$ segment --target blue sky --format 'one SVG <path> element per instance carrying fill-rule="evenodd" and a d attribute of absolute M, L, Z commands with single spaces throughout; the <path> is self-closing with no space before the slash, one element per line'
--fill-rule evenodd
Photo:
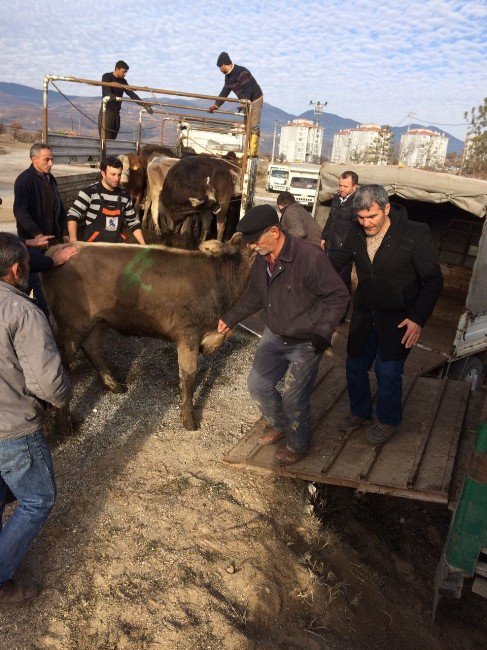
<path fill-rule="evenodd" d="M 233 61 L 249 68 L 262 87 L 266 101 L 296 115 L 309 109 L 309 101 L 328 101 L 328 111 L 363 122 L 406 124 L 409 110 L 417 114 L 416 122 L 434 123 L 463 139 L 465 127 L 461 126 L 464 111 L 480 104 L 487 93 L 487 3 L 483 0 L 391 0 L 377 1 L 293 0 L 263 1 L 187 0 L 116 0 L 110 3 L 91 0 L 45 0 L 41 2 L 0 0 L 0 79 L 41 88 L 44 73 L 99 79 L 120 57 L 129 63 L 128 83 L 211 94 L 218 94 L 224 80 L 215 63 L 220 50 L 228 51 Z M 70 86 L 71 94 L 95 94 L 92 89 Z M 321 123 L 326 127 L 326 112 Z"/>

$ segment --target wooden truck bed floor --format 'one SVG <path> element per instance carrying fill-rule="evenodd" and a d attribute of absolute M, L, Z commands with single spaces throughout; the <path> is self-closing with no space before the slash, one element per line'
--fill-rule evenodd
<path fill-rule="evenodd" d="M 394 436 L 381 447 L 372 447 L 366 440 L 364 427 L 348 435 L 339 431 L 339 423 L 349 412 L 345 373 L 342 359 L 329 351 L 321 363 L 319 375 L 312 394 L 313 441 L 310 453 L 295 465 L 284 467 L 275 462 L 276 446 L 260 446 L 256 441 L 266 427 L 260 419 L 225 457 L 224 462 L 241 469 L 264 474 L 297 478 L 309 481 L 350 487 L 360 491 L 386 494 L 439 503 L 448 503 L 455 459 L 469 398 L 469 384 L 446 379 L 433 379 L 415 376 L 405 376 L 403 393 L 404 419 Z M 371 373 L 371 386 L 375 393 L 375 376 Z"/>

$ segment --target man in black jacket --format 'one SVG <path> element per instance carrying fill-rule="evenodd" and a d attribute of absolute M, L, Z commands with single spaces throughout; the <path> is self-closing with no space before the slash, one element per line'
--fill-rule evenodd
<path fill-rule="evenodd" d="M 334 250 L 340 250 L 347 236 L 354 217 L 352 208 L 353 198 L 358 186 L 358 175 L 352 171 L 345 171 L 340 176 L 337 193 L 333 199 L 329 215 L 321 234 L 321 246 L 329 256 Z M 351 279 L 352 263 L 348 263 L 339 273 L 349 292 L 351 292 Z"/>
<path fill-rule="evenodd" d="M 17 178 L 14 185 L 14 205 L 13 210 L 17 225 L 17 232 L 20 239 L 26 242 L 29 248 L 29 240 L 37 240 L 42 246 L 47 238 L 52 239 L 52 243 L 60 242 L 67 233 L 66 226 L 66 213 L 58 190 L 56 181 L 51 172 L 53 157 L 50 147 L 45 144 L 34 144 L 29 151 L 32 163 L 29 168 L 20 174 Z M 39 307 L 48 317 L 48 309 L 44 298 L 40 281 L 36 273 L 31 272 L 29 278 L 29 284 L 32 289 Z"/>
<path fill-rule="evenodd" d="M 408 221 L 406 211 L 400 206 L 392 210 L 386 190 L 380 185 L 367 185 L 358 189 L 353 199 L 353 209 L 357 216 L 357 223 L 353 223 L 345 241 L 340 249 L 331 251 L 330 258 L 338 270 L 353 261 L 356 267 L 358 283 L 353 300 L 353 310 L 347 348 L 347 379 L 351 414 L 341 425 L 342 431 L 353 431 L 372 419 L 372 404 L 368 373 L 374 361 L 378 387 L 376 410 L 377 421 L 367 433 L 367 440 L 374 445 L 379 445 L 388 440 L 402 419 L 402 374 L 405 360 L 412 346 L 418 341 L 422 328 L 432 313 L 443 286 L 442 274 L 433 246 L 429 227 L 424 223 Z"/>
<path fill-rule="evenodd" d="M 249 210 L 237 226 L 237 231 L 242 233 L 243 238 L 258 255 L 253 264 L 247 291 L 232 309 L 222 316 L 218 324 L 218 331 L 225 334 L 242 320 L 263 308 L 266 313 L 267 326 L 257 349 L 248 381 L 249 391 L 271 429 L 259 439 L 259 444 L 268 445 L 286 439 L 286 444 L 277 451 L 276 458 L 282 464 L 292 464 L 299 460 L 308 452 L 311 438 L 310 397 L 323 353 L 330 346 L 332 337 L 349 301 L 349 294 L 327 257 L 318 246 L 284 233 L 280 228 L 277 212 L 269 205 L 260 205 Z M 277 391 L 276 386 L 285 377 L 282 395 Z"/>
<path fill-rule="evenodd" d="M 131 90 L 107 86 L 102 86 L 102 98 L 107 96 L 111 99 L 107 102 L 105 114 L 105 118 L 106 140 L 116 140 L 120 129 L 120 118 L 121 102 L 115 100 L 122 97 L 124 92 L 132 99 L 136 100 L 150 115 L 154 112 L 149 103 L 144 103 L 137 94 Z M 102 82 L 117 83 L 123 85 L 128 85 L 125 77 L 129 68 L 128 64 L 121 60 L 115 64 L 115 68 L 113 72 L 104 73 L 102 77 Z M 99 132 L 101 138 L 102 118 L 102 110 L 100 107 L 98 122 Z"/>
<path fill-rule="evenodd" d="M 216 65 L 225 76 L 225 83 L 219 95 L 221 97 L 227 97 L 232 90 L 239 99 L 243 99 L 250 100 L 251 104 L 250 123 L 251 130 L 250 149 L 250 157 L 258 157 L 258 150 L 260 131 L 260 120 L 263 103 L 263 94 L 259 85 L 249 70 L 244 67 L 234 64 L 226 52 L 221 52 L 217 60 Z M 217 110 L 224 102 L 224 100 L 219 100 L 207 110 L 212 113 Z"/>

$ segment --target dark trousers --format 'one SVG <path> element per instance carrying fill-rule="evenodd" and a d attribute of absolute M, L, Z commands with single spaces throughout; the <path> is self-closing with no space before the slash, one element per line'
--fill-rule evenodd
<path fill-rule="evenodd" d="M 256 351 L 253 365 L 248 378 L 248 388 L 260 411 L 269 424 L 276 429 L 286 434 L 288 449 L 298 453 L 305 452 L 309 449 L 311 438 L 311 424 L 310 397 L 315 382 L 322 353 L 317 353 L 309 340 L 292 345 L 286 345 L 281 338 L 266 328 Z M 282 393 L 277 390 L 276 386 L 284 378 Z"/>
<path fill-rule="evenodd" d="M 376 414 L 379 422 L 383 424 L 396 425 L 402 421 L 402 376 L 405 359 L 386 361 L 382 360 L 377 332 L 372 328 L 365 344 L 361 355 L 357 357 L 348 356 L 346 364 L 347 382 L 351 414 L 369 419 L 372 415 L 372 403 L 369 377 L 368 373 L 375 360 L 375 372 L 377 379 L 377 388 Z"/>
<path fill-rule="evenodd" d="M 113 111 L 109 109 L 106 109 L 105 121 L 106 133 L 106 140 L 114 140 L 117 138 L 120 128 L 120 113 L 117 111 Z M 102 111 L 100 110 L 98 118 L 98 125 L 100 137 L 101 137 L 102 121 Z"/>
<path fill-rule="evenodd" d="M 32 291 L 37 305 L 43 312 L 49 321 L 49 309 L 43 293 L 41 281 L 38 273 L 29 273 L 29 286 Z"/>

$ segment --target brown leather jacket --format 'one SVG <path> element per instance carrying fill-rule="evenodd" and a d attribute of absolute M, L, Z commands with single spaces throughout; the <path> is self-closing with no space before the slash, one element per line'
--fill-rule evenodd
<path fill-rule="evenodd" d="M 272 277 L 268 277 L 267 264 L 263 256 L 257 257 L 251 270 L 249 285 L 243 297 L 221 318 L 229 327 L 233 327 L 242 320 L 261 309 L 266 311 L 268 328 L 276 335 L 308 341 L 313 333 L 330 340 L 347 308 L 350 298 L 348 291 L 331 264 L 326 254 L 317 246 L 307 241 L 286 235 L 285 242 L 273 271 Z"/>

